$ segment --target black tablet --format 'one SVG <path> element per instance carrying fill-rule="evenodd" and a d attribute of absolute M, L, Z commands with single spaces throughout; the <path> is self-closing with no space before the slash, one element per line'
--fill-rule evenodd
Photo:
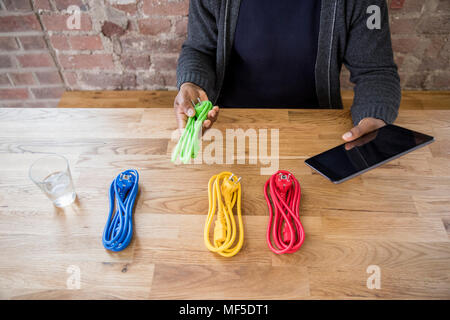
<path fill-rule="evenodd" d="M 346 143 L 305 160 L 306 164 L 334 183 L 340 183 L 359 175 L 367 171 L 410 152 L 426 145 L 434 141 L 433 137 L 394 125 L 387 125 L 377 130 L 369 133 L 352 142 Z"/>

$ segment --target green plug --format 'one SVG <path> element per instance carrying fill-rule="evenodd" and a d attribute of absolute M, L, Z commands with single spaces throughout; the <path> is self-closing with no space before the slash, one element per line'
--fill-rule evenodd
<path fill-rule="evenodd" d="M 181 161 L 185 164 L 189 162 L 191 158 L 196 158 L 200 147 L 199 141 L 200 137 L 199 135 L 202 128 L 203 123 L 206 119 L 209 111 L 214 107 L 210 101 L 204 101 L 196 104 L 195 109 L 196 114 L 192 117 L 189 117 L 185 128 L 182 135 L 175 148 L 172 154 L 171 161 L 174 162 L 180 157 Z"/>

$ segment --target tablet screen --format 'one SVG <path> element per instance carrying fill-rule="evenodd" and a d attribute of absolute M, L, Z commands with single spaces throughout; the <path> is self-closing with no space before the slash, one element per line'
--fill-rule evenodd
<path fill-rule="evenodd" d="M 391 160 L 425 145 L 433 141 L 433 137 L 427 135 L 394 125 L 387 125 L 362 137 L 351 143 L 346 143 L 324 152 L 306 160 L 305 163 L 335 183 L 340 183 Z"/>

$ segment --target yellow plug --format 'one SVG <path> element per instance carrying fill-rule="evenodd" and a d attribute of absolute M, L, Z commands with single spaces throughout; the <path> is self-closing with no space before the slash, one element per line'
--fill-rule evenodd
<path fill-rule="evenodd" d="M 231 205 L 233 194 L 237 190 L 239 185 L 238 184 L 241 178 L 240 178 L 236 181 L 234 181 L 233 177 L 233 173 L 228 179 L 226 178 L 223 179 L 223 182 L 221 186 L 221 191 L 223 195 L 225 202 L 229 205 Z"/>

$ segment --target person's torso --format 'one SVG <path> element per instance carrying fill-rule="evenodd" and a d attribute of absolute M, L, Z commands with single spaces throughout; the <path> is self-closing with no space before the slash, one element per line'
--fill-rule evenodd
<path fill-rule="evenodd" d="M 285 0 L 281 1 L 265 0 L 242 0 L 240 7 L 230 59 L 226 69 L 224 82 L 218 102 L 219 107 L 290 107 L 313 108 L 318 106 L 315 82 L 315 68 L 318 45 L 321 1 L 313 0 Z"/>

